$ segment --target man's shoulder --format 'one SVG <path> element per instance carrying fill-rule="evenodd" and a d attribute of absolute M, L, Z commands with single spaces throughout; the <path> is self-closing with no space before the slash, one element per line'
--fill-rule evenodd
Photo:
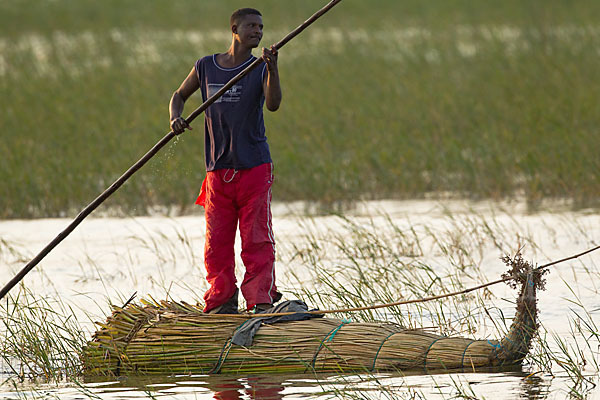
<path fill-rule="evenodd" d="M 213 57 L 216 55 L 212 54 L 209 54 L 211 55 L 206 55 L 199 58 L 196 62 L 196 64 L 206 63 L 208 62 L 212 63 Z"/>

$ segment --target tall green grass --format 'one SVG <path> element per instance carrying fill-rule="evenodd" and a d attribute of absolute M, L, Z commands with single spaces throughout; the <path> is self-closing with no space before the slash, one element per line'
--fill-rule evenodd
<path fill-rule="evenodd" d="M 406 198 L 447 195 L 498 199 L 524 195 L 533 208 L 548 198 L 568 200 L 575 207 L 598 206 L 600 159 L 597 155 L 599 79 L 600 5 L 594 1 L 477 1 L 377 1 L 346 0 L 281 51 L 280 66 L 284 95 L 282 107 L 277 113 L 266 113 L 267 132 L 276 168 L 275 200 L 311 200 L 327 205 L 363 199 Z M 189 0 L 168 4 L 161 1 L 43 1 L 18 0 L 0 3 L 0 125 L 0 218 L 73 215 L 111 183 L 169 130 L 167 106 L 170 96 L 200 56 L 226 50 L 229 44 L 228 17 L 232 10 L 249 3 L 236 0 L 200 3 Z M 203 121 L 199 117 L 192 131 L 180 136 L 105 203 L 110 209 L 140 215 L 157 206 L 169 206 L 182 213 L 190 210 L 203 178 Z M 283 2 L 272 0 L 257 4 L 264 12 L 265 29 L 264 46 L 277 41 L 325 2 L 309 0 Z M 200 104 L 198 96 L 189 101 L 186 114 Z"/>
<path fill-rule="evenodd" d="M 73 379 L 81 374 L 81 366 L 80 357 L 82 349 L 86 342 L 86 335 L 74 312 L 73 308 L 58 300 L 37 297 L 31 290 L 21 286 L 14 297 L 10 296 L 0 306 L 1 321 L 0 326 L 0 360 L 9 370 L 11 379 L 15 379 L 21 382 L 33 380 L 40 378 L 47 382 L 58 382 L 69 379 Z"/>

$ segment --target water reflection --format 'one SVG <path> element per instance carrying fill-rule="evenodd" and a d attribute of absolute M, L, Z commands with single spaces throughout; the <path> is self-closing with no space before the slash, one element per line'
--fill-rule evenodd
<path fill-rule="evenodd" d="M 96 395 L 103 398 L 109 394 L 113 398 L 118 391 L 120 399 L 137 398 L 143 393 L 150 397 L 160 397 L 178 394 L 196 399 L 200 394 L 204 398 L 211 398 L 222 400 L 254 399 L 261 400 L 273 400 L 282 399 L 285 387 L 283 382 L 290 378 L 289 376 L 268 375 L 239 377 L 240 376 L 214 375 L 184 375 L 182 376 L 160 377 L 124 377 L 118 381 L 114 380 L 87 382 L 85 386 Z"/>
<path fill-rule="evenodd" d="M 95 398 L 121 400 L 128 400 L 144 398 L 157 399 L 214 399 L 223 400 L 260 399 L 267 400 L 302 397 L 308 399 L 355 398 L 411 398 L 424 399 L 473 398 L 514 399 L 541 400 L 549 397 L 551 385 L 560 386 L 565 377 L 544 375 L 530 375 L 521 371 L 489 371 L 483 372 L 470 372 L 425 374 L 414 372 L 379 373 L 375 374 L 314 374 L 242 376 L 226 375 L 137 376 L 87 379 L 82 385 L 46 385 L 37 383 L 33 389 L 30 385 L 11 389 L 0 387 L 0 399 L 37 399 L 58 398 L 66 400 L 78 400 L 84 398 Z"/>
<path fill-rule="evenodd" d="M 542 377 L 535 375 L 525 377 L 521 382 L 520 387 L 520 394 L 519 398 L 531 400 L 546 399 L 550 393 L 551 379 L 546 379 Z"/>
<path fill-rule="evenodd" d="M 214 399 L 223 400 L 235 400 L 244 398 L 269 400 L 282 399 L 284 390 L 283 379 L 272 376 L 262 376 L 258 377 L 251 377 L 239 379 L 232 378 L 212 379 L 207 380 L 206 387 L 210 389 L 214 392 Z"/>
<path fill-rule="evenodd" d="M 223 375 L 183 375 L 167 377 L 125 377 L 117 381 L 86 382 L 85 387 L 101 398 L 128 399 L 143 397 L 151 398 L 204 399 L 231 400 L 248 399 L 274 400 L 299 396 L 309 398 L 329 398 L 341 394 L 362 396 L 366 393 L 388 394 L 392 397 L 419 394 L 428 398 L 444 398 L 454 396 L 462 390 L 471 391 L 486 398 L 521 399 L 535 400 L 547 398 L 552 380 L 513 369 L 512 371 L 495 371 L 475 372 L 423 374 L 418 372 L 375 374 L 350 374 L 338 375 L 334 374 L 268 375 L 247 376 Z"/>

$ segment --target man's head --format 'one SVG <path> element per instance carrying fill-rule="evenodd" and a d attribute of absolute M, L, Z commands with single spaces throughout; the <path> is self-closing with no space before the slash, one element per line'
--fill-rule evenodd
<path fill-rule="evenodd" d="M 262 19 L 262 15 L 258 10 L 251 8 L 242 8 L 235 11 L 230 18 L 230 25 L 233 34 L 238 36 L 238 37 L 241 42 L 247 42 L 252 47 L 257 47 L 262 37 L 262 32 L 263 26 Z"/>
<path fill-rule="evenodd" d="M 230 18 L 230 26 L 232 27 L 239 24 L 241 19 L 246 16 L 249 15 L 254 15 L 261 16 L 262 18 L 262 14 L 257 10 L 252 8 L 242 8 L 233 12 L 233 13 Z"/>

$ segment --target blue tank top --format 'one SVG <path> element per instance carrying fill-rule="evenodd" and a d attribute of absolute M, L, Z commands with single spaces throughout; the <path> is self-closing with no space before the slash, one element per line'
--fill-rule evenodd
<path fill-rule="evenodd" d="M 207 171 L 230 168 L 235 169 L 245 169 L 272 162 L 266 136 L 263 115 L 263 106 L 265 99 L 263 91 L 263 79 L 266 72 L 266 65 L 254 69 L 231 88 L 205 111 L 205 159 Z M 224 68 L 218 65 L 215 55 L 200 58 L 195 65 L 195 70 L 198 78 L 203 99 L 205 101 L 257 58 L 253 56 L 236 68 Z"/>

